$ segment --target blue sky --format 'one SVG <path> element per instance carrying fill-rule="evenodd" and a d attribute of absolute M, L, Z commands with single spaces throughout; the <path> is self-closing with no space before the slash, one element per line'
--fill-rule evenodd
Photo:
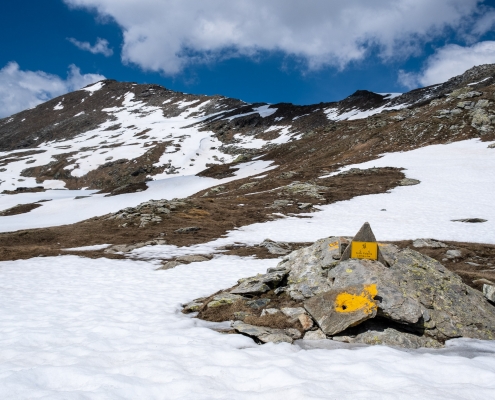
<path fill-rule="evenodd" d="M 104 77 L 142 83 L 157 83 L 174 90 L 200 94 L 220 94 L 253 102 L 309 104 L 342 99 L 360 88 L 378 92 L 404 92 L 414 87 L 441 82 L 474 65 L 495 62 L 495 1 L 463 0 L 332 0 L 236 0 L 126 0 L 17 0 L 3 3 L 0 15 L 0 118 Z"/>

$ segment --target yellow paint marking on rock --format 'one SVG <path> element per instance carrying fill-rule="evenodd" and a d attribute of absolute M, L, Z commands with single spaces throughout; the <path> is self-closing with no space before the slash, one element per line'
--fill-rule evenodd
<path fill-rule="evenodd" d="M 347 274 L 348 273 L 352 273 L 354 271 L 351 269 L 346 269 Z"/>
<path fill-rule="evenodd" d="M 335 311 L 342 313 L 347 313 L 354 312 L 359 310 L 363 310 L 368 314 L 370 314 L 377 309 L 377 306 L 373 299 L 378 293 L 375 283 L 370 285 L 366 285 L 362 293 L 358 295 L 353 294 L 344 292 L 337 295 L 335 302 Z"/>
<path fill-rule="evenodd" d="M 377 260 L 378 256 L 378 244 L 375 242 L 363 242 L 353 241 L 351 244 L 351 258 L 364 259 Z"/>
<path fill-rule="evenodd" d="M 331 250 L 333 250 L 339 247 L 339 245 L 338 241 L 336 241 L 329 244 L 330 251 Z"/>

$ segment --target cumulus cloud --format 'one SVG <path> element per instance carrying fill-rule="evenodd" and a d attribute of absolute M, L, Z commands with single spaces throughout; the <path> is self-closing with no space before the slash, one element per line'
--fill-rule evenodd
<path fill-rule="evenodd" d="M 8 116 L 24 109 L 33 107 L 52 98 L 80 88 L 106 78 L 98 74 L 81 74 L 80 69 L 74 65 L 70 65 L 67 78 L 63 79 L 58 76 L 41 71 L 23 71 L 16 62 L 10 62 L 0 70 L 0 118 Z"/>
<path fill-rule="evenodd" d="M 111 56 L 113 54 L 113 50 L 109 46 L 109 42 L 105 39 L 97 38 L 96 44 L 92 45 L 88 42 L 81 42 L 74 38 L 67 38 L 72 43 L 77 47 L 82 50 L 88 51 L 94 54 L 102 54 L 107 57 Z"/>
<path fill-rule="evenodd" d="M 145 70 L 158 71 L 167 74 L 175 74 L 191 63 L 211 62 L 231 57 L 260 55 L 263 51 L 279 51 L 302 60 L 310 70 L 328 65 L 343 68 L 349 63 L 364 60 L 370 51 L 375 51 L 385 60 L 395 57 L 406 57 L 420 52 L 423 44 L 443 34 L 449 29 L 461 30 L 474 24 L 481 11 L 481 0 L 331 0 L 269 0 L 188 0 L 63 0 L 71 6 L 95 10 L 100 16 L 113 19 L 122 27 L 124 42 L 122 52 L 122 61 L 136 64 Z M 477 29 L 482 30 L 491 25 L 488 19 L 484 24 L 478 25 Z"/>
<path fill-rule="evenodd" d="M 408 88 L 415 88 L 421 86 L 427 86 L 443 82 L 454 76 L 461 74 L 471 67 L 484 64 L 495 63 L 495 41 L 483 41 L 470 46 L 448 45 L 439 49 L 431 56 L 427 60 L 423 69 L 420 73 L 415 73 L 400 71 L 398 79 L 401 84 Z"/>

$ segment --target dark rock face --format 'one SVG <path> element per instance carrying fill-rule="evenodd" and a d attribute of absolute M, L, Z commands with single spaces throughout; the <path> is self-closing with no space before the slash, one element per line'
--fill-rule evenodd
<path fill-rule="evenodd" d="M 239 296 L 237 304 L 256 304 L 257 308 L 249 307 L 252 321 L 248 327 L 237 322 L 232 325 L 237 332 L 253 337 L 260 342 L 291 342 L 297 335 L 288 335 L 279 325 L 285 317 L 288 324 L 309 338 L 320 338 L 324 336 L 328 339 L 353 343 L 380 344 L 410 348 L 427 347 L 441 347 L 445 340 L 461 337 L 495 340 L 495 306 L 480 292 L 465 285 L 458 275 L 448 270 L 437 261 L 411 249 L 400 250 L 394 245 L 379 245 L 387 265 L 375 260 L 352 259 L 340 261 L 341 247 L 345 247 L 349 240 L 342 237 L 330 237 L 316 242 L 311 246 L 294 251 L 283 259 L 277 267 L 255 277 L 240 280 L 239 285 L 222 293 Z M 186 305 L 185 312 L 192 309 L 198 310 L 200 318 L 204 317 L 210 302 L 218 298 L 217 294 L 210 299 L 201 299 L 201 307 L 196 306 L 199 301 L 192 302 L 194 308 Z M 270 321 L 277 321 L 278 326 L 272 325 Z"/>

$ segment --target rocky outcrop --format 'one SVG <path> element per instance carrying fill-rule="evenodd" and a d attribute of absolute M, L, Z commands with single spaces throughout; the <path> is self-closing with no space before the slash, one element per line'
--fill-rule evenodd
<path fill-rule="evenodd" d="M 185 307 L 184 312 L 199 311 L 198 317 L 210 320 L 233 320 L 233 330 L 254 338 L 259 342 L 291 342 L 297 339 L 342 341 L 351 343 L 382 344 L 411 348 L 426 347 L 441 347 L 447 339 L 463 337 L 481 339 L 495 339 L 495 307 L 488 299 L 494 296 L 493 286 L 484 285 L 485 296 L 480 292 L 464 284 L 458 275 L 450 271 L 437 261 L 409 248 L 402 249 L 390 244 L 377 244 L 385 262 L 371 259 L 341 258 L 350 242 L 349 238 L 331 237 L 319 240 L 312 245 L 295 251 L 284 257 L 277 267 L 269 269 L 267 273 L 239 280 L 239 285 L 208 298 L 196 300 Z M 422 246 L 443 247 L 443 243 L 426 239 L 415 244 Z M 228 299 L 219 305 L 220 295 Z M 293 329 L 299 330 L 299 335 L 294 334 Z"/>

